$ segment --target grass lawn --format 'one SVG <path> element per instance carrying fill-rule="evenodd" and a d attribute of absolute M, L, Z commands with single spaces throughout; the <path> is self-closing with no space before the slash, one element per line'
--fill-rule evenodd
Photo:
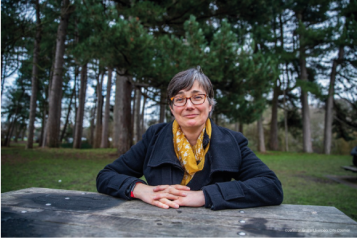
<path fill-rule="evenodd" d="M 48 149 L 36 148 L 32 150 L 24 150 L 24 144 L 13 144 L 11 148 L 2 147 L 1 152 L 1 192 L 5 192 L 30 187 L 40 187 L 87 191 L 96 191 L 95 182 L 96 175 L 104 166 L 117 158 L 116 149 L 85 149 L 81 150 L 65 149 Z M 357 221 L 357 189 L 326 179 L 325 175 L 357 176 L 355 174 L 342 170 L 341 166 L 353 164 L 351 156 L 274 152 L 269 152 L 266 154 L 257 154 L 277 175 L 283 184 L 284 196 L 284 204 L 291 204 L 331 206 L 336 207 L 350 217 Z"/>

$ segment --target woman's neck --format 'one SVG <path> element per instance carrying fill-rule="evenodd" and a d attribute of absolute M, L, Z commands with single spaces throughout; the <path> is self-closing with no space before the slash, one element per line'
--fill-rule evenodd
<path fill-rule="evenodd" d="M 185 128 L 181 127 L 182 130 L 185 136 L 191 145 L 192 146 L 196 145 L 198 137 L 199 137 L 202 131 L 205 126 L 205 124 L 201 125 L 203 126 L 197 127 L 191 128 L 193 127 Z"/>

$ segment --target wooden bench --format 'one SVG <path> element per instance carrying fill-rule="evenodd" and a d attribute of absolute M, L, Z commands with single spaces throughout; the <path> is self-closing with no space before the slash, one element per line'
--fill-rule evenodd
<path fill-rule="evenodd" d="M 215 211 L 204 208 L 194 208 L 182 207 L 178 209 L 162 209 L 146 204 L 139 200 L 127 201 L 98 193 L 42 188 L 29 188 L 10 192 L 2 193 L 2 205 L 1 209 L 2 228 L 1 232 L 2 236 L 45 236 L 49 237 L 62 236 L 83 236 L 88 237 L 105 236 L 109 237 L 130 236 L 208 236 L 233 237 L 254 236 L 312 236 L 316 237 L 337 236 L 357 237 L 357 223 L 334 207 L 326 206 L 288 205 L 272 206 L 244 209 L 235 209 Z"/>
<path fill-rule="evenodd" d="M 343 169 L 354 172 L 357 172 L 357 167 L 355 166 L 342 166 Z"/>

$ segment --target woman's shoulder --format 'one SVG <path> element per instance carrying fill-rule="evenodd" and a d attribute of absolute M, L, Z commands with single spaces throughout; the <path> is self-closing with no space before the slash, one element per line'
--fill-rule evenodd
<path fill-rule="evenodd" d="M 219 131 L 222 136 L 227 135 L 232 136 L 236 139 L 241 140 L 246 140 L 245 136 L 240 132 L 234 131 L 225 127 L 219 126 L 214 124 L 214 127 Z"/>
<path fill-rule="evenodd" d="M 161 123 L 155 124 L 150 126 L 145 133 L 146 136 L 151 137 L 158 134 L 165 128 L 171 125 L 173 123 L 169 122 L 171 123 Z"/>
<path fill-rule="evenodd" d="M 215 135 L 216 133 L 215 139 L 215 141 L 218 140 L 222 141 L 231 142 L 238 145 L 240 147 L 244 147 L 248 145 L 248 141 L 246 137 L 240 132 L 234 131 L 225 127 L 214 125 L 213 132 Z"/>

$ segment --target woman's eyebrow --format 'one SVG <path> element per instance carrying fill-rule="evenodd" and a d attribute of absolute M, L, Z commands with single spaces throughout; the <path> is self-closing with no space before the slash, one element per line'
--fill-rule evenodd
<path fill-rule="evenodd" d="M 204 93 L 202 91 L 198 90 L 192 90 L 194 91 L 190 92 L 191 94 L 200 93 Z M 180 91 L 176 94 L 184 94 L 185 92 L 184 91 Z"/>

